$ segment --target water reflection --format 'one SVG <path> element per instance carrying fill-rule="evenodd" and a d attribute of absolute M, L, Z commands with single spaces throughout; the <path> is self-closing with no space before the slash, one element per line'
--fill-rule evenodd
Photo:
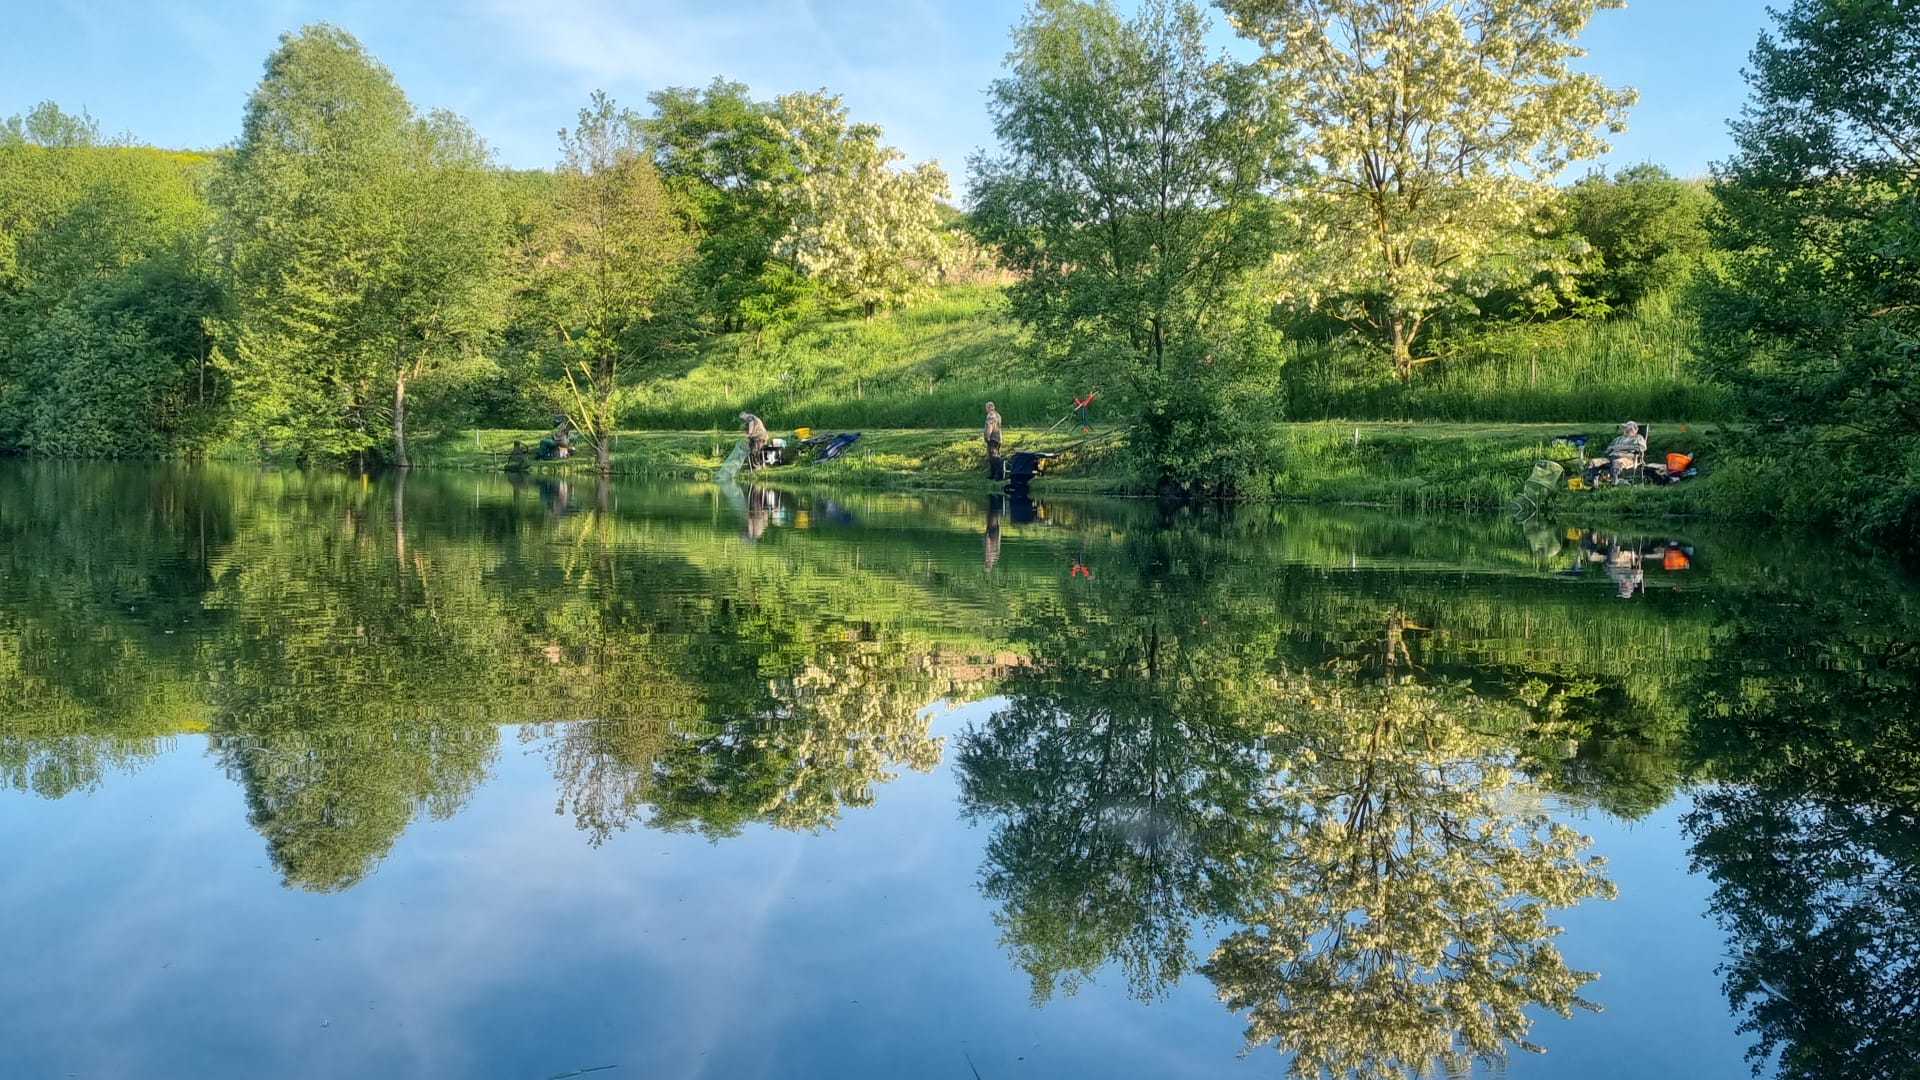
<path fill-rule="evenodd" d="M 1158 997 L 1193 969 L 1205 973 L 1225 1006 L 1248 1017 L 1247 1040 L 1289 1052 L 1295 1076 L 1396 1076 L 1501 1059 L 1509 1046 L 1528 1047 L 1529 1009 L 1591 1007 L 1579 994 L 1594 973 L 1570 970 L 1555 947 L 1548 912 L 1613 893 L 1584 839 L 1545 813 L 1539 785 L 1519 774 L 1517 750 L 1530 723 L 1525 708 L 1491 702 L 1460 683 L 1417 681 L 1408 634 L 1421 628 L 1398 606 L 1375 613 L 1377 631 L 1354 656 L 1303 665 L 1262 604 L 1240 594 L 1236 576 L 1149 541 L 1129 562 L 1140 575 L 1091 581 L 1059 610 L 1025 623 L 1019 637 L 1032 661 L 1007 684 L 1008 705 L 962 738 L 956 757 L 965 813 L 993 823 L 981 888 L 997 902 L 1004 943 L 1031 979 L 1036 1003 L 1116 965 L 1140 998 Z"/>
<path fill-rule="evenodd" d="M 1920 711 L 1920 642 L 1911 635 L 1915 607 L 1910 594 L 1862 595 L 1865 583 L 1840 573 L 1817 595 L 1760 588 L 1731 602 L 1724 644 L 1753 659 L 1703 672 L 1696 684 L 1703 708 L 1693 732 L 1694 752 L 1716 783 L 1700 795 L 1686 821 L 1696 869 L 1714 881 L 1713 913 L 1729 937 L 1724 989 L 1755 1042 L 1750 1057 L 1759 1067 L 1773 1061 L 1781 1078 L 1856 1077 L 1884 1080 L 1912 1077 L 1920 1058 Z"/>
<path fill-rule="evenodd" d="M 1560 807 L 1634 819 L 1686 798 L 1688 839 L 1727 941 L 1726 988 L 1762 1067 L 1786 1076 L 1901 1076 L 1920 1050 L 1920 851 L 1916 851 L 1920 600 L 1885 568 L 1834 558 L 1799 563 L 1734 534 L 1701 539 L 1478 520 L 1445 524 L 1266 507 L 1237 513 L 988 497 L 797 496 L 757 487 L 666 489 L 531 474 L 370 479 L 323 474 L 50 468 L 0 470 L 0 787 L 76 800 L 202 734 L 282 880 L 301 891 L 343 892 L 378 872 L 417 821 L 460 813 L 508 756 L 532 755 L 551 805 L 588 845 L 643 827 L 721 840 L 763 829 L 819 832 L 880 801 L 895 778 L 952 764 L 964 816 L 987 827 L 979 886 L 1036 1003 L 1112 978 L 1146 1000 L 1207 986 L 1299 1075 L 1393 1076 L 1497 1061 L 1535 1037 L 1527 1019 L 1609 996 L 1561 956 L 1555 922 L 1614 889 Z M 930 706 L 987 698 L 995 704 L 946 751 Z"/>

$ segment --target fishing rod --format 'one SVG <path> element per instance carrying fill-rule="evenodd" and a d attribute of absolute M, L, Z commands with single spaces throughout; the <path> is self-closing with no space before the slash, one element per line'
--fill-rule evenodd
<path fill-rule="evenodd" d="M 1089 393 L 1083 404 L 1080 398 L 1075 398 L 1076 404 L 1074 408 L 1041 433 L 1042 438 L 1073 417 L 1094 400 L 1100 394 L 1101 390 L 1097 388 Z"/>

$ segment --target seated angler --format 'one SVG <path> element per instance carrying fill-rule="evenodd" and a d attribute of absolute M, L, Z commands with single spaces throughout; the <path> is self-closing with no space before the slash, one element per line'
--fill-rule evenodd
<path fill-rule="evenodd" d="M 1621 434 L 1610 442 L 1603 457 L 1589 458 L 1586 475 L 1589 482 L 1595 480 L 1602 469 L 1606 469 L 1609 481 L 1618 482 L 1625 471 L 1638 467 L 1644 460 L 1648 444 L 1636 421 L 1628 420 L 1621 425 Z"/>

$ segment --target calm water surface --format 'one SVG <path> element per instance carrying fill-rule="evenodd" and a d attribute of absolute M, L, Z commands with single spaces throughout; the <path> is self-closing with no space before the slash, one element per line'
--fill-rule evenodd
<path fill-rule="evenodd" d="M 194 468 L 0 467 L 0 1077 L 197 1077 L 1398 1077 L 1430 1072 L 1565 1078 L 1920 1076 L 1920 593 L 1896 574 L 1797 538 L 1683 530 L 1671 534 L 1277 509 L 1206 515 L 1131 504 L 790 493 L 432 473 L 398 479 Z"/>

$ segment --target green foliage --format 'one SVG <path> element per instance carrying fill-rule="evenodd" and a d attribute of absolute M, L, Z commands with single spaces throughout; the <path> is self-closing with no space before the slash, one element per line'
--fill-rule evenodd
<path fill-rule="evenodd" d="M 597 467 L 608 469 L 615 418 L 640 383 L 659 375 L 688 342 L 693 305 L 685 287 L 684 269 L 695 255 L 694 242 L 649 155 L 641 117 L 596 90 L 573 130 L 560 133 L 564 162 L 554 182 L 555 210 L 531 240 L 530 315 L 545 329 L 545 380 L 571 420 L 595 445 Z"/>
<path fill-rule="evenodd" d="M 235 302 L 234 317 L 221 327 L 219 362 L 234 384 L 237 435 L 268 454 L 296 460 L 345 457 L 373 447 L 383 371 L 391 359 L 371 330 L 373 279 L 392 252 L 397 232 L 387 194 L 404 169 L 409 104 L 390 75 L 349 34 L 322 24 L 283 37 L 247 107 L 242 137 L 215 187 L 214 200 L 221 213 L 217 236 Z"/>
<path fill-rule="evenodd" d="M 1237 477 L 1214 468 L 1238 459 L 1247 449 L 1235 376 L 1258 366 L 1246 353 L 1260 348 L 1259 321 L 1248 316 L 1247 276 L 1271 256 L 1277 217 L 1268 193 L 1289 167 L 1284 146 L 1289 128 L 1252 68 L 1207 55 L 1205 18 L 1192 5 L 1150 3 L 1129 23 L 1107 3 L 1042 0 L 1016 30 L 1009 77 L 994 82 L 989 102 L 1003 154 L 975 159 L 972 228 L 1019 277 L 1007 292 L 1014 316 L 1033 329 L 1035 354 L 1140 409 L 1135 443 L 1165 481 L 1230 491 Z"/>
<path fill-rule="evenodd" d="M 405 465 L 406 381 L 473 349 L 498 322 L 504 220 L 486 165 L 485 146 L 463 121 L 442 112 L 419 118 L 389 73 L 347 33 L 320 24 L 285 36 L 248 104 L 243 135 L 215 189 L 219 238 L 235 299 L 233 315 L 221 328 L 220 364 L 234 382 L 236 435 L 272 457 L 335 459 L 376 449 L 388 427 L 395 462 Z"/>
<path fill-rule="evenodd" d="M 724 331 L 770 331 L 805 317 L 816 284 L 773 257 L 776 246 L 789 229 L 791 213 L 783 195 L 800 173 L 795 146 L 780 134 L 776 104 L 751 100 L 746 85 L 717 78 L 703 90 L 674 87 L 648 95 L 654 114 L 642 121 L 661 175 L 698 226 L 700 254 L 690 280 L 715 328 Z"/>
<path fill-rule="evenodd" d="M 391 193 L 399 233 L 394 250 L 379 268 L 370 304 L 391 356 L 389 377 L 393 388 L 392 463 L 404 468 L 409 465 L 406 442 L 407 391 L 410 382 L 462 364 L 476 365 L 507 314 L 506 210 L 489 165 L 489 151 L 463 119 L 440 110 L 410 123 L 405 166 Z"/>
<path fill-rule="evenodd" d="M 1624 310 L 1653 295 L 1668 292 L 1686 285 L 1711 247 L 1705 222 L 1713 200 L 1704 184 L 1676 179 L 1661 166 L 1643 163 L 1613 173 L 1593 172 L 1567 189 L 1562 201 L 1566 228 L 1589 244 L 1599 264 L 1587 274 L 1581 291 L 1604 305 L 1606 310 Z"/>
<path fill-rule="evenodd" d="M 71 148 L 97 146 L 102 142 L 97 121 L 83 110 L 79 115 L 66 113 L 54 101 L 42 101 L 27 113 L 12 115 L 0 124 L 0 147 L 15 148 L 26 145 L 48 148 Z"/>
<path fill-rule="evenodd" d="M 1401 383 L 1349 339 L 1295 339 L 1286 344 L 1281 375 L 1288 415 L 1297 419 L 1393 419 L 1462 422 L 1562 421 L 1592 423 L 1605 418 L 1668 421 L 1721 417 L 1728 407 L 1724 389 L 1708 381 L 1699 358 L 1697 316 L 1684 294 L 1664 291 L 1644 298 L 1630 309 L 1607 319 L 1565 319 L 1455 334 L 1439 343 L 1440 358 L 1417 368 L 1409 380 Z"/>
<path fill-rule="evenodd" d="M 1920 484 L 1911 465 L 1920 454 L 1920 129 L 1920 87 L 1911 74 L 1920 63 L 1919 14 L 1908 5 L 1799 0 L 1777 14 L 1778 36 L 1764 35 L 1753 54 L 1751 103 L 1733 129 L 1739 151 L 1717 178 L 1714 234 L 1724 260 L 1702 289 L 1704 351 L 1714 375 L 1733 387 L 1746 413 L 1807 433 L 1823 429 L 1821 467 L 1842 466 L 1807 512 L 1910 549 L 1920 544 Z M 1786 452 L 1812 441 L 1804 433 L 1754 461 L 1755 468 L 1807 468 L 1810 458 Z"/>
<path fill-rule="evenodd" d="M 782 95 L 772 121 L 793 154 L 796 175 L 788 183 L 772 185 L 790 222 L 776 249 L 830 293 L 859 304 L 870 320 L 880 308 L 901 306 L 924 293 L 946 264 L 946 234 L 942 228 L 939 200 L 949 195 L 946 173 L 932 160 L 901 170 L 892 166 L 905 155 L 881 142 L 882 129 L 870 123 L 850 124 L 840 97 L 823 92 Z"/>
<path fill-rule="evenodd" d="M 1414 344 L 1428 319 L 1505 284 L 1525 283 L 1543 272 L 1566 276 L 1565 251 L 1532 242 L 1527 230 L 1535 211 L 1555 195 L 1549 181 L 1569 163 L 1606 150 L 1594 128 L 1620 129 L 1634 93 L 1612 90 L 1567 63 L 1583 53 L 1572 43 L 1596 10 L 1620 7 L 1624 0 L 1452 0 L 1435 4 L 1400 0 L 1221 0 L 1236 29 L 1260 43 L 1306 141 L 1303 150 L 1318 172 L 1287 201 L 1295 235 L 1281 252 L 1273 285 L 1280 299 L 1339 318 L 1389 353 L 1395 375 L 1406 381 L 1415 366 Z"/>
<path fill-rule="evenodd" d="M 45 455 L 157 456 L 194 448 L 217 419 L 224 383 L 208 369 L 206 322 L 220 311 L 221 299 L 205 249 L 209 214 L 201 193 L 206 159 L 145 149 L 12 143 L 0 146 L 0 173 L 11 180 L 0 200 L 0 238 L 7 257 L 0 266 L 0 449 Z"/>

